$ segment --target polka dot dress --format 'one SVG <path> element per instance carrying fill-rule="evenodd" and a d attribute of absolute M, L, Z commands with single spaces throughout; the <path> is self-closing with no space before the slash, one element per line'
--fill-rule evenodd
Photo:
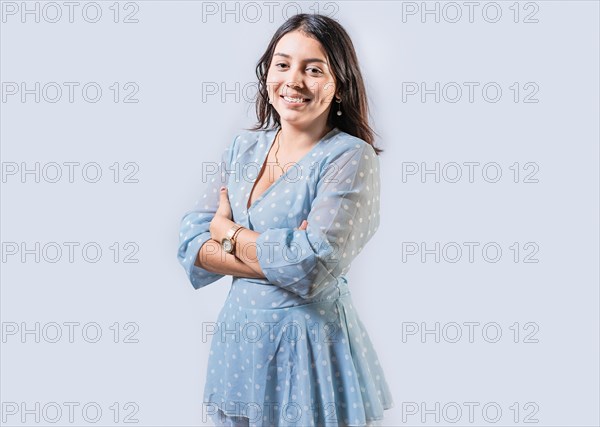
<path fill-rule="evenodd" d="M 393 407 L 393 400 L 383 370 L 369 336 L 354 307 L 346 275 L 352 261 L 374 234 L 379 224 L 379 160 L 372 147 L 364 141 L 334 128 L 294 165 L 290 167 L 247 208 L 250 192 L 263 165 L 266 173 L 275 165 L 264 164 L 278 129 L 246 131 L 236 137 L 224 152 L 221 161 L 213 168 L 207 167 L 198 202 L 181 220 L 178 260 L 184 268 L 193 287 L 199 289 L 223 277 L 194 265 L 199 249 L 210 237 L 209 226 L 218 206 L 219 188 L 227 185 L 234 222 L 262 234 L 256 240 L 258 260 L 266 279 L 233 277 L 230 291 L 213 329 L 204 395 L 204 413 L 211 416 L 216 425 L 241 426 L 363 426 L 380 425 L 384 410 Z M 306 230 L 296 230 L 304 218 L 309 222 Z"/>

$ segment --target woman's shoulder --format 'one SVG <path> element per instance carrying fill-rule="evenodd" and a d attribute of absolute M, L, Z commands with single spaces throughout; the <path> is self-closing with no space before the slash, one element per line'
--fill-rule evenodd
<path fill-rule="evenodd" d="M 229 140 L 224 146 L 224 152 L 223 156 L 230 159 L 230 161 L 235 161 L 245 154 L 253 154 L 258 143 L 265 140 L 265 136 L 268 131 L 260 130 L 239 129 L 231 134 L 231 138 Z"/>
<path fill-rule="evenodd" d="M 269 135 L 274 134 L 276 130 L 274 129 L 260 129 L 256 130 L 250 129 L 240 129 L 235 135 L 233 142 L 233 146 L 235 147 L 235 151 L 239 154 L 243 153 L 247 151 L 253 152 L 255 146 L 259 145 L 262 143 L 264 144 L 268 139 Z"/>
<path fill-rule="evenodd" d="M 338 144 L 340 149 L 345 150 L 349 150 L 353 151 L 357 149 L 365 149 L 372 148 L 372 146 L 362 139 L 356 136 L 350 134 L 342 130 L 336 128 L 338 132 L 337 133 L 337 139 L 336 144 Z"/>
<path fill-rule="evenodd" d="M 329 162 L 335 161 L 336 162 L 363 155 L 372 156 L 376 156 L 374 148 L 364 140 L 356 136 L 350 134 L 342 130 L 338 129 L 334 139 L 333 137 L 331 143 L 329 146 L 328 152 L 326 157 Z"/>
<path fill-rule="evenodd" d="M 239 142 L 244 144 L 255 143 L 262 139 L 266 138 L 269 135 L 275 133 L 276 129 L 239 129 L 235 136 L 235 141 L 239 140 Z"/>

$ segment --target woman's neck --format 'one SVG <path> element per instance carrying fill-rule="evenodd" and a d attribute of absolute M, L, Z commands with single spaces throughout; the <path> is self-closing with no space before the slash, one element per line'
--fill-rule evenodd
<path fill-rule="evenodd" d="M 301 128 L 287 124 L 288 123 L 282 122 L 279 137 L 289 149 L 304 151 L 309 149 L 322 139 L 325 135 L 331 131 L 332 127 L 325 124 L 318 126 L 313 125 L 313 126 Z"/>

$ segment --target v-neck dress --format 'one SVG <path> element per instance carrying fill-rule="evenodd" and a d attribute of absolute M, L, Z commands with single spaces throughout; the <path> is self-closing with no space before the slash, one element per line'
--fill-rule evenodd
<path fill-rule="evenodd" d="M 260 234 L 256 241 L 258 262 L 266 278 L 233 277 L 228 295 L 215 323 L 210 328 L 211 342 L 204 396 L 204 413 L 210 416 L 219 412 L 232 417 L 246 417 L 249 426 L 364 426 L 383 417 L 383 411 L 393 407 L 393 400 L 381 365 L 368 333 L 355 310 L 346 275 L 354 258 L 359 254 L 378 228 L 380 199 L 379 159 L 372 146 L 361 139 L 334 128 L 294 165 L 290 167 L 247 207 L 250 193 L 280 127 L 266 130 L 242 131 L 225 149 L 220 162 L 212 167 L 204 167 L 204 180 L 196 206 L 182 216 L 177 257 L 194 288 L 199 289 L 225 276 L 194 266 L 200 248 L 210 237 L 209 226 L 219 204 L 219 187 L 227 186 L 234 222 Z M 303 219 L 309 221 L 306 230 L 297 230 Z M 357 283 L 352 286 L 368 286 L 368 283 Z M 268 163 L 264 173 L 275 164 Z"/>

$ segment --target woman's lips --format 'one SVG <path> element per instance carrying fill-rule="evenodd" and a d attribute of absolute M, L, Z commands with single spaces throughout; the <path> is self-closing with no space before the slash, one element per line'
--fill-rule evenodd
<path fill-rule="evenodd" d="M 298 98 L 293 97 L 289 97 L 282 95 L 279 96 L 288 104 L 293 105 L 300 105 L 307 104 L 311 100 L 307 98 L 300 98 L 304 100 L 303 101 L 299 102 L 294 102 L 293 99 L 300 99 Z"/>

